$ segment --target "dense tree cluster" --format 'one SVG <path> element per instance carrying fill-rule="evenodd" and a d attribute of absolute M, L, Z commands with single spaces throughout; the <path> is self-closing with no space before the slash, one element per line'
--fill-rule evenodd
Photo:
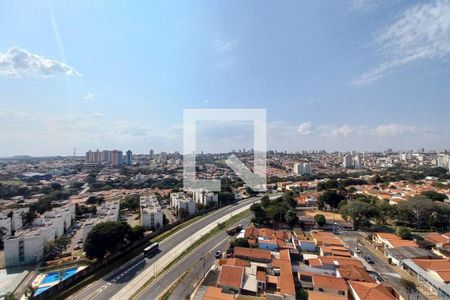
<path fill-rule="evenodd" d="M 91 206 L 81 205 L 77 203 L 75 205 L 75 214 L 76 218 L 80 218 L 84 216 L 86 214 L 96 215 L 97 213 L 97 207 L 95 206 Z"/>
<path fill-rule="evenodd" d="M 339 191 L 333 189 L 331 190 L 327 190 L 320 195 L 318 199 L 319 209 L 323 210 L 327 208 L 330 208 L 331 210 L 336 209 L 338 208 L 340 203 L 345 199 L 345 194 L 341 191 L 337 192 Z"/>
<path fill-rule="evenodd" d="M 450 219 L 450 205 L 446 203 L 438 201 L 432 201 L 431 199 L 421 196 L 410 199 L 405 201 L 401 201 L 398 205 L 391 205 L 385 201 L 382 201 L 370 196 L 359 195 L 354 199 L 346 200 L 341 203 L 339 210 L 344 219 L 352 220 L 356 230 L 362 226 L 370 226 L 370 222 L 380 224 L 384 224 L 390 219 L 398 224 L 408 225 L 418 229 L 433 228 L 444 230 L 448 228 Z"/>
<path fill-rule="evenodd" d="M 421 193 L 421 195 L 434 201 L 439 201 L 443 202 L 444 200 L 448 199 L 447 195 L 445 194 L 430 190 L 431 191 L 425 191 Z"/>
<path fill-rule="evenodd" d="M 129 194 L 131 195 L 127 195 L 122 199 L 121 203 L 121 207 L 127 209 L 132 210 L 130 211 L 135 211 L 139 210 L 140 202 L 140 195 L 138 194 Z"/>
<path fill-rule="evenodd" d="M 368 184 L 367 180 L 352 178 L 346 178 L 344 179 L 339 179 L 341 180 L 333 179 L 327 180 L 323 182 L 318 183 L 317 188 L 318 191 L 334 189 L 342 189 L 349 186 L 354 185 L 361 185 Z"/>
<path fill-rule="evenodd" d="M 286 192 L 280 197 L 271 201 L 267 195 L 262 198 L 260 203 L 254 203 L 250 208 L 254 216 L 251 222 L 261 225 L 268 225 L 272 224 L 285 223 L 290 226 L 294 226 L 298 221 L 295 211 L 296 203 L 292 192 Z"/>
<path fill-rule="evenodd" d="M 141 226 L 136 226 L 132 228 L 126 222 L 113 222 L 109 221 L 103 223 L 97 224 L 88 235 L 84 244 L 84 250 L 89 258 L 103 259 L 108 254 L 114 253 L 116 251 L 120 248 L 130 243 L 143 238 L 145 229 Z"/>

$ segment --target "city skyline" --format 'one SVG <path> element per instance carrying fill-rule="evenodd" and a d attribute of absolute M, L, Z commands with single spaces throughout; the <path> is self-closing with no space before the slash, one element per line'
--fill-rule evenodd
<path fill-rule="evenodd" d="M 0 138 L 3 142 L 0 151 L 0 157 L 25 154 L 35 156 L 70 155 L 75 147 L 81 153 L 90 148 L 121 149 L 132 148 L 137 153 L 146 153 L 149 148 L 170 152 L 182 149 L 182 114 L 184 108 L 267 108 L 267 140 L 269 149 L 295 151 L 299 149 L 324 149 L 328 151 L 404 149 L 450 149 L 449 97 L 450 1 L 397 1 L 387 2 L 342 0 L 331 3 L 301 1 L 288 3 L 268 2 L 262 4 L 234 2 L 201 4 L 153 2 L 130 6 L 118 3 L 80 2 L 76 4 L 52 2 L 15 2 L 3 4 L 1 15 L 0 70 Z M 210 152 L 219 152 L 239 148 L 251 148 L 252 129 L 246 124 L 222 124 L 203 125 L 199 132 L 198 148 Z"/>

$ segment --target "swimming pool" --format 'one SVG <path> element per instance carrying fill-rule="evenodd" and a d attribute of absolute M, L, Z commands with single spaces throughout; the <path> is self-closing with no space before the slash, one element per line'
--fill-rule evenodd
<path fill-rule="evenodd" d="M 34 294 L 34 296 L 36 296 L 50 288 L 52 286 L 45 286 L 47 287 L 42 287 L 37 289 Z"/>
<path fill-rule="evenodd" d="M 61 278 L 60 278 L 62 275 L 62 280 L 65 280 L 70 277 L 77 273 L 77 267 L 69 269 L 66 270 L 62 270 L 61 272 L 52 272 L 47 274 L 45 278 L 41 281 L 41 285 L 46 284 L 57 282 L 59 282 Z"/>

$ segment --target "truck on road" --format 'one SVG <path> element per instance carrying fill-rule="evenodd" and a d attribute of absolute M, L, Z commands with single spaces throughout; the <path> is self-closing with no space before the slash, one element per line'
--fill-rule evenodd
<path fill-rule="evenodd" d="M 234 235 L 238 233 L 242 230 L 243 227 L 242 224 L 240 224 L 231 228 L 226 231 L 228 235 Z"/>

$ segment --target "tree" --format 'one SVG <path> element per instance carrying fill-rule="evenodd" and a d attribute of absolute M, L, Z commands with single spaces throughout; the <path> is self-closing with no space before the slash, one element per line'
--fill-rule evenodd
<path fill-rule="evenodd" d="M 144 227 L 140 225 L 137 225 L 132 228 L 131 229 L 128 233 L 127 239 L 131 242 L 133 242 L 141 239 L 144 238 L 145 230 L 145 228 Z"/>
<path fill-rule="evenodd" d="M 327 221 L 324 215 L 322 214 L 316 214 L 314 217 L 314 221 L 315 221 L 317 225 L 321 227 L 325 225 Z"/>
<path fill-rule="evenodd" d="M 397 230 L 396 234 L 403 239 L 408 240 L 412 239 L 412 235 L 410 230 L 408 228 L 404 227 L 399 227 Z"/>
<path fill-rule="evenodd" d="M 126 195 L 123 199 L 121 203 L 121 207 L 126 208 L 130 209 L 128 210 L 134 211 L 138 210 L 140 206 L 140 196 L 137 194 L 129 194 L 131 195 Z"/>
<path fill-rule="evenodd" d="M 423 225 L 426 224 L 427 218 L 429 216 L 434 212 L 435 207 L 433 202 L 423 198 L 418 197 L 414 197 L 408 201 L 403 201 L 398 204 L 398 214 L 399 218 L 405 221 L 414 223 L 416 228 L 420 229 L 423 228 Z"/>
<path fill-rule="evenodd" d="M 318 200 L 319 202 L 319 209 L 324 209 L 326 205 L 330 206 L 332 210 L 333 209 L 337 209 L 339 205 L 340 202 L 346 198 L 342 195 L 344 194 L 339 193 L 335 190 L 326 190 L 325 192 L 320 195 Z"/>
<path fill-rule="evenodd" d="M 394 218 L 397 214 L 396 207 L 389 204 L 388 202 L 384 201 L 377 201 L 376 204 L 376 210 L 377 212 L 374 217 L 377 224 L 381 224 L 382 225 L 386 224 L 387 220 Z"/>
<path fill-rule="evenodd" d="M 250 210 L 253 214 L 252 222 L 261 225 L 267 223 L 267 216 L 265 211 L 260 203 L 255 203 L 250 206 Z"/>
<path fill-rule="evenodd" d="M 232 239 L 230 242 L 230 248 L 239 247 L 244 247 L 248 248 L 249 246 L 249 244 L 247 240 L 243 238 L 235 238 L 237 239 Z"/>
<path fill-rule="evenodd" d="M 418 290 L 416 285 L 415 282 L 412 281 L 407 279 L 402 278 L 400 281 L 400 283 L 406 291 L 406 292 L 408 296 L 408 300 L 410 299 L 410 295 L 417 292 Z"/>
<path fill-rule="evenodd" d="M 362 225 L 366 226 L 370 225 L 370 220 L 376 216 L 376 208 L 374 204 L 361 201 L 362 200 L 355 200 L 349 202 L 341 207 L 340 212 L 343 218 L 346 219 L 350 218 L 353 222 L 354 229 L 356 230 Z"/>
<path fill-rule="evenodd" d="M 103 197 L 91 196 L 86 200 L 86 204 L 97 204 L 99 205 L 105 201 Z"/>
<path fill-rule="evenodd" d="M 22 218 L 23 218 L 24 225 L 31 225 L 33 221 L 36 217 L 36 213 L 30 209 L 29 211 L 24 214 L 23 214 Z"/>
<path fill-rule="evenodd" d="M 288 206 L 289 206 L 294 209 L 296 208 L 297 202 L 294 197 L 294 195 L 292 191 L 287 191 L 282 195 L 281 200 L 283 202 Z"/>
<path fill-rule="evenodd" d="M 247 195 L 252 196 L 256 194 L 251 188 L 247 186 L 247 187 L 245 188 Z"/>
<path fill-rule="evenodd" d="M 421 195 L 429 199 L 434 201 L 438 201 L 442 202 L 447 199 L 448 199 L 447 195 L 445 194 L 430 190 L 431 191 L 425 191 L 421 193 Z"/>
<path fill-rule="evenodd" d="M 103 259 L 106 254 L 112 253 L 117 250 L 121 246 L 126 244 L 128 235 L 131 229 L 128 224 L 122 222 L 120 223 L 109 221 L 95 225 L 94 227 L 89 233 L 84 244 L 84 250 L 89 258 Z"/>
<path fill-rule="evenodd" d="M 263 207 L 267 207 L 270 203 L 270 199 L 268 195 L 266 195 L 262 197 L 261 200 L 261 204 Z"/>
<path fill-rule="evenodd" d="M 62 190 L 62 185 L 60 183 L 56 182 L 52 182 L 50 185 L 52 189 L 57 190 Z"/>
<path fill-rule="evenodd" d="M 283 222 L 286 214 L 289 209 L 287 207 L 274 203 L 268 206 L 265 210 L 267 217 L 270 222 L 270 223 L 275 224 L 279 222 Z"/>
<path fill-rule="evenodd" d="M 293 227 L 298 223 L 298 218 L 294 210 L 293 209 L 289 209 L 286 213 L 285 216 L 285 220 L 289 227 L 290 225 L 291 229 Z"/>
<path fill-rule="evenodd" d="M 219 192 L 218 195 L 219 202 L 221 205 L 225 205 L 233 203 L 235 201 L 235 197 L 234 197 L 233 193 L 229 192 L 230 191 L 226 191 L 224 192 Z"/>

